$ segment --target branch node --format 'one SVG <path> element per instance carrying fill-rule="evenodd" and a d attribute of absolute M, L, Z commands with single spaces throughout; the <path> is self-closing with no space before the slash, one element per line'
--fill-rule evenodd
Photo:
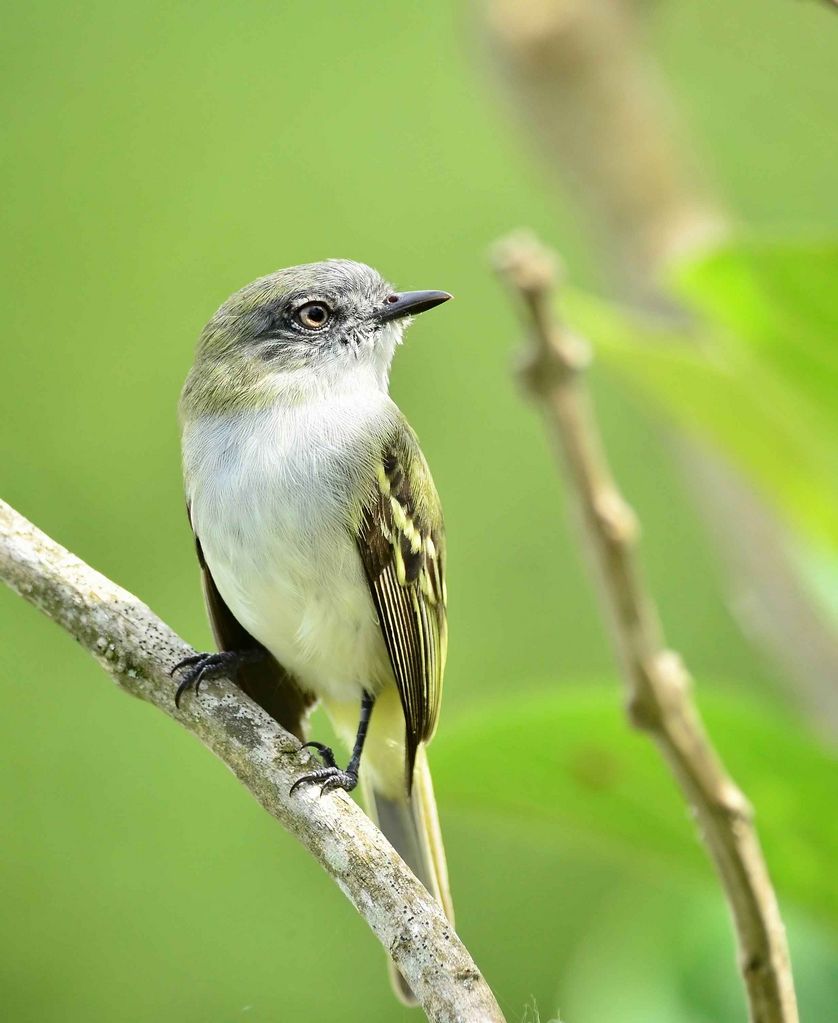
<path fill-rule="evenodd" d="M 648 673 L 653 687 L 666 695 L 668 702 L 677 701 L 681 704 L 688 697 L 692 686 L 692 679 L 681 657 L 677 652 L 670 649 L 663 649 L 656 652 L 650 659 L 648 663 Z"/>
<path fill-rule="evenodd" d="M 636 516 L 631 507 L 613 485 L 608 485 L 596 494 L 592 506 L 600 527 L 611 543 L 625 547 L 636 543 L 639 537 L 639 524 Z"/>
<path fill-rule="evenodd" d="M 531 232 L 518 231 L 496 243 L 490 254 L 490 261 L 495 271 L 513 292 L 520 297 L 532 321 L 531 343 L 519 358 L 518 373 L 526 389 L 535 395 L 543 396 L 553 388 L 583 371 L 591 364 L 592 352 L 588 342 L 561 324 L 551 308 L 552 294 L 564 278 L 563 266 L 557 255 L 539 242 Z"/>
<path fill-rule="evenodd" d="M 516 358 L 516 373 L 522 385 L 527 392 L 538 395 L 549 392 L 554 386 L 558 386 L 565 375 L 565 369 L 552 347 L 548 348 L 532 345 L 521 348 Z"/>
<path fill-rule="evenodd" d="M 526 298 L 538 297 L 556 287 L 564 279 L 564 267 L 557 255 L 541 243 L 532 231 L 519 229 L 496 242 L 490 249 L 490 262 L 496 273 L 507 281 L 510 286 L 518 291 Z"/>
<path fill-rule="evenodd" d="M 563 326 L 559 330 L 552 332 L 551 343 L 568 372 L 578 374 L 588 369 L 593 360 L 593 349 L 587 340 Z"/>
<path fill-rule="evenodd" d="M 718 792 L 714 801 L 717 809 L 730 819 L 735 828 L 739 823 L 750 825 L 754 818 L 753 807 L 739 787 L 730 778 L 724 778 L 719 786 Z"/>

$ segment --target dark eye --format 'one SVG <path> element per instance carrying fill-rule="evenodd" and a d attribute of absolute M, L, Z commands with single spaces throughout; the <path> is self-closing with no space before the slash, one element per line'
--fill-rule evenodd
<path fill-rule="evenodd" d="M 331 319 L 332 313 L 331 309 L 325 303 L 319 302 L 309 302 L 300 307 L 295 314 L 297 321 L 304 327 L 310 330 L 319 330 Z"/>

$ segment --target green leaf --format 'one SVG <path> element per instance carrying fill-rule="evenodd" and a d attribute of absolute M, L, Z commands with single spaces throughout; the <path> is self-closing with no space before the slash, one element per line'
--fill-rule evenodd
<path fill-rule="evenodd" d="M 711 868 L 685 805 L 653 744 L 627 726 L 615 691 L 588 687 L 561 691 L 554 695 L 523 696 L 447 726 L 444 741 L 433 748 L 433 769 L 443 805 L 456 805 L 517 823 L 520 833 L 543 841 L 581 844 L 593 855 L 636 859 L 661 868 L 685 870 L 710 878 Z M 838 921 L 838 891 L 833 882 L 838 853 L 838 816 L 835 812 L 835 762 L 793 719 L 766 711 L 763 707 L 717 695 L 702 698 L 707 726 L 730 771 L 755 808 L 759 834 L 779 894 Z"/>
<path fill-rule="evenodd" d="M 791 385 L 824 416 L 825 423 L 838 424 L 838 288 L 838 243 L 765 243 L 738 241 L 679 268 L 675 277 L 677 289 L 699 312 L 734 331 L 761 363 Z"/>
<path fill-rule="evenodd" d="M 838 287 L 838 245 L 760 244 L 742 242 L 730 245 L 678 269 L 675 287 L 703 318 L 696 327 L 662 331 L 651 322 L 574 292 L 565 301 L 567 318 L 589 336 L 606 363 L 688 432 L 711 440 L 773 500 L 788 521 L 820 545 L 838 547 Z"/>

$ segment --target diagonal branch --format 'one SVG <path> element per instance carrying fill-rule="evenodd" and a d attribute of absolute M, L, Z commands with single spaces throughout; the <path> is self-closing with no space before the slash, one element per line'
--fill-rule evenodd
<path fill-rule="evenodd" d="M 290 796 L 290 786 L 309 759 L 298 751 L 300 744 L 230 682 L 217 682 L 176 710 L 168 668 L 192 651 L 181 639 L 137 599 L 61 547 L 4 502 L 0 500 L 0 577 L 15 591 L 54 620 L 90 652 L 121 689 L 158 707 L 194 734 L 228 766 L 260 804 L 309 850 L 363 917 L 408 982 L 432 1023 L 503 1023 L 503 1015 L 482 975 L 438 906 L 368 818 L 343 792 L 323 799 L 309 788 Z"/>
<path fill-rule="evenodd" d="M 556 277 L 553 255 L 530 236 L 514 236 L 496 246 L 495 267 L 521 302 L 532 344 L 522 376 L 532 398 L 539 403 L 565 463 L 568 478 L 580 507 L 583 532 L 594 559 L 602 598 L 628 690 L 628 712 L 632 725 L 649 733 L 663 755 L 697 821 L 702 838 L 715 865 L 735 923 L 739 947 L 739 963 L 746 989 L 752 1023 L 796 1023 L 798 1016 L 784 928 L 746 798 L 729 777 L 706 732 L 690 693 L 690 679 L 677 654 L 666 649 L 656 609 L 634 555 L 638 532 L 635 517 L 614 483 L 595 418 L 583 372 L 591 357 L 588 345 L 555 320 L 552 308 Z"/>

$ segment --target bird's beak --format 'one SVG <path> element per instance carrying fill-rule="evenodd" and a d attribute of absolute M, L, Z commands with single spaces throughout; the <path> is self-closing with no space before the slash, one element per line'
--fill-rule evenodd
<path fill-rule="evenodd" d="M 390 295 L 386 298 L 383 306 L 378 309 L 377 316 L 378 322 L 385 322 L 403 317 L 417 314 L 428 310 L 447 301 L 452 298 L 451 294 L 441 291 L 428 290 L 407 292 Z"/>

